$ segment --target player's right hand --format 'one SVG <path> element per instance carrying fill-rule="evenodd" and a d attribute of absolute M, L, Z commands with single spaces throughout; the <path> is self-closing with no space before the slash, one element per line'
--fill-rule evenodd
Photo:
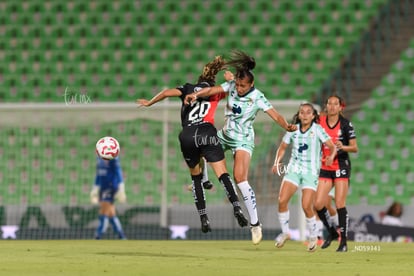
<path fill-rule="evenodd" d="M 297 126 L 294 124 L 288 124 L 287 129 L 285 129 L 289 132 L 293 132 L 297 130 Z"/>
<path fill-rule="evenodd" d="M 196 93 L 194 93 L 186 95 L 184 100 L 184 104 L 188 105 L 194 102 L 195 100 L 196 102 L 197 96 L 194 94 Z"/>

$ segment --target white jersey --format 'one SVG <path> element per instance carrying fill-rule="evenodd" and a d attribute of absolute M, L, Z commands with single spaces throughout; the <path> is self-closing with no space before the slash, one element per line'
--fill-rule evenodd
<path fill-rule="evenodd" d="M 321 166 L 322 147 L 322 143 L 324 143 L 330 139 L 329 135 L 326 132 L 318 123 L 312 123 L 311 127 L 305 132 L 301 132 L 299 123 L 297 126 L 297 130 L 293 132 L 287 132 L 283 138 L 283 142 L 287 144 L 292 144 L 291 156 L 287 170 L 290 172 L 295 172 L 301 174 L 319 175 L 320 166 Z"/>
<path fill-rule="evenodd" d="M 224 91 L 228 93 L 227 100 L 227 104 L 225 108 L 225 124 L 222 130 L 222 133 L 229 138 L 240 142 L 253 143 L 254 145 L 254 130 L 253 125 L 257 112 L 260 110 L 266 111 L 272 108 L 272 106 L 261 91 L 253 87 L 248 93 L 242 96 L 239 96 L 236 90 L 235 81 L 230 81 L 220 85 Z"/>

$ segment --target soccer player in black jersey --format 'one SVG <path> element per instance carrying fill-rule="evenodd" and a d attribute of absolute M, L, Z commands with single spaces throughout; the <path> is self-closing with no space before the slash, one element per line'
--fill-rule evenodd
<path fill-rule="evenodd" d="M 216 74 L 225 68 L 225 61 L 219 56 L 204 66 L 202 74 L 200 75 L 196 84 L 187 83 L 176 88 L 166 89 L 160 92 L 150 100 L 143 99 L 139 99 L 135 102 L 140 106 L 148 107 L 168 97 L 180 97 L 182 102 L 181 111 L 182 132 L 178 135 L 183 156 L 189 168 L 192 180 L 192 187 L 193 195 L 196 207 L 200 216 L 201 224 L 201 231 L 205 233 L 211 231 L 210 223 L 207 214 L 204 190 L 202 184 L 202 173 L 200 165 L 201 158 L 203 158 L 210 164 L 219 180 L 225 188 L 226 194 L 233 207 L 234 215 L 241 227 L 247 226 L 248 222 L 242 212 L 237 194 L 234 188 L 233 182 L 228 172 L 226 165 L 224 152 L 217 136 L 217 131 L 214 125 L 214 114 L 218 104 L 224 95 L 216 95 L 199 99 L 190 105 L 184 104 L 185 96 L 198 91 L 205 87 L 214 86 Z"/>

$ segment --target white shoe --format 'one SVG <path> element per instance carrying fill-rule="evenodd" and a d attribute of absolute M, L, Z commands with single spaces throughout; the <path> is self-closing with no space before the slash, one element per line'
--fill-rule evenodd
<path fill-rule="evenodd" d="M 255 245 L 259 244 L 262 239 L 262 225 L 260 224 L 257 226 L 251 226 L 252 241 L 254 245 Z"/>
<path fill-rule="evenodd" d="M 277 236 L 275 245 L 278 249 L 279 248 L 283 247 L 286 241 L 289 240 L 290 240 L 290 238 L 289 234 L 283 233 L 281 233 Z"/>
<path fill-rule="evenodd" d="M 316 237 L 312 237 L 311 239 L 310 237 L 308 243 L 307 248 L 309 252 L 314 252 L 316 250 L 317 246 L 318 238 Z"/>

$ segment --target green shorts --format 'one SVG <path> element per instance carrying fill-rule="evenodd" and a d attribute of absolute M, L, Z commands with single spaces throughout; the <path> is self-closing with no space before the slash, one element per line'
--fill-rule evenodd
<path fill-rule="evenodd" d="M 315 191 L 316 191 L 319 179 L 319 177 L 310 173 L 287 172 L 283 178 L 283 181 L 287 181 L 301 188 L 302 189 L 311 189 Z"/>
<path fill-rule="evenodd" d="M 242 150 L 246 151 L 252 156 L 254 148 L 254 141 L 241 141 L 233 139 L 223 134 L 222 130 L 219 130 L 217 134 L 221 143 L 223 147 L 224 151 L 231 150 L 233 154 L 238 150 Z"/>

